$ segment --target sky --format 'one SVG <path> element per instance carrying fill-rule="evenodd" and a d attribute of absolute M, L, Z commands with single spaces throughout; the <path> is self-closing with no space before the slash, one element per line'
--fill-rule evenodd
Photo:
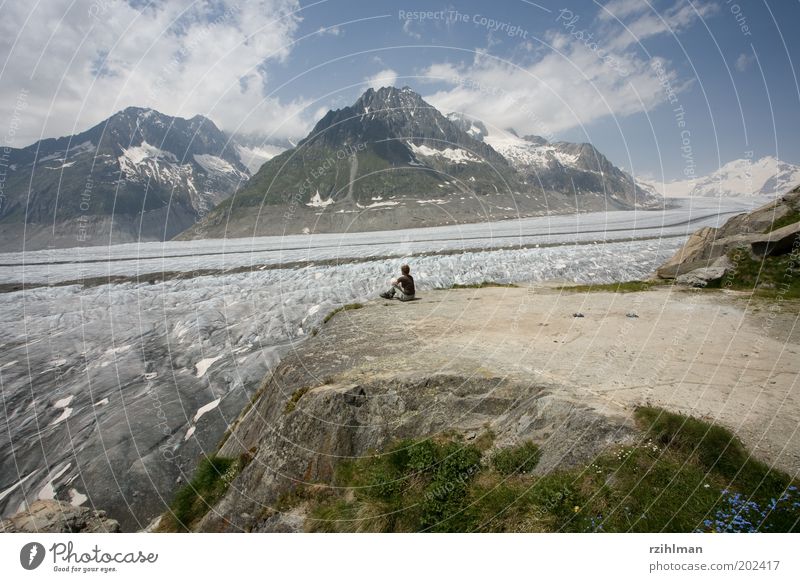
<path fill-rule="evenodd" d="M 617 165 L 642 178 L 667 181 L 703 176 L 734 159 L 770 156 L 800 164 L 800 86 L 794 63 L 800 64 L 800 40 L 794 32 L 800 19 L 799 0 L 562 0 L 558 2 L 517 0 L 447 2 L 392 0 L 225 0 L 191 1 L 53 0 L 29 2 L 7 1 L 0 4 L 0 140 L 4 146 L 22 147 L 43 138 L 79 133 L 131 104 L 183 117 L 206 115 L 224 130 L 272 141 L 302 138 L 327 110 L 351 105 L 366 88 L 386 85 L 409 86 L 445 113 L 457 111 L 482 120 L 490 129 L 540 135 L 550 140 L 591 142 Z"/>

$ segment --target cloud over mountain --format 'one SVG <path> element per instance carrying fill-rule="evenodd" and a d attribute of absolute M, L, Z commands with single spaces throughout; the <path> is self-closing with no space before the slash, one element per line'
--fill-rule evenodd
<path fill-rule="evenodd" d="M 242 123 L 249 129 L 280 136 L 301 134 L 306 125 L 298 116 L 306 106 L 301 97 L 288 103 L 269 96 L 267 64 L 283 62 L 288 56 L 301 17 L 297 0 L 261 0 L 254 2 L 187 0 L 143 4 L 104 0 L 53 0 L 34 4 L 16 2 L 5 4 L 0 22 L 0 52 L 8 56 L 0 77 L 4 86 L 24 90 L 22 108 L 10 99 L 0 102 L 0 118 L 9 119 L 17 106 L 18 125 L 13 146 L 22 147 L 42 137 L 70 134 L 98 122 L 128 105 L 151 107 L 170 114 L 190 117 L 198 113 L 214 117 L 227 131 L 237 131 Z"/>

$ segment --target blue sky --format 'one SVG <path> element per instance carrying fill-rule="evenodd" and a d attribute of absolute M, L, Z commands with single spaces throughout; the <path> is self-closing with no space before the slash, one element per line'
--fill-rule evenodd
<path fill-rule="evenodd" d="M 4 5 L 0 22 L 0 49 L 6 63 L 0 73 L 0 121 L 20 117 L 19 97 L 22 90 L 25 104 L 13 145 L 78 131 L 129 105 L 151 106 L 173 115 L 206 114 L 226 130 L 279 138 L 301 137 L 326 110 L 351 104 L 368 86 L 408 85 L 442 110 L 469 113 L 495 128 L 544 135 L 551 139 L 592 142 L 615 163 L 642 176 L 669 180 L 707 174 L 732 159 L 773 155 L 790 162 L 800 162 L 800 95 L 794 62 L 800 63 L 800 42 L 793 30 L 800 21 L 800 3 L 793 1 L 638 0 L 531 2 L 523 0 L 449 2 L 306 0 L 146 2 L 52 0 L 45 6 Z"/>

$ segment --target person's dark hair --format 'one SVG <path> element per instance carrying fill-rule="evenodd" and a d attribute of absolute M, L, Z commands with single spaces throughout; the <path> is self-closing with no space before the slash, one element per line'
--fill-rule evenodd
<path fill-rule="evenodd" d="M 401 271 L 404 275 L 408 275 L 410 273 L 410 269 L 409 265 L 405 264 L 403 265 L 402 265 L 400 269 Z"/>

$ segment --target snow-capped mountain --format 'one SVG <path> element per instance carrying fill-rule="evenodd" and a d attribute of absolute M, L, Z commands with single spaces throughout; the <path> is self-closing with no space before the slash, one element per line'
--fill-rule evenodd
<path fill-rule="evenodd" d="M 691 180 L 666 182 L 646 181 L 649 185 L 664 196 L 669 197 L 704 196 L 709 197 L 766 196 L 776 196 L 784 194 L 800 183 L 800 165 L 783 162 L 770 155 L 757 160 L 740 159 L 729 162 L 707 176 Z"/>
<path fill-rule="evenodd" d="M 615 167 L 589 144 L 547 143 L 539 138 L 519 138 L 513 135 L 491 136 L 482 122 L 455 115 L 445 116 L 409 88 L 384 87 L 368 90 L 351 106 L 328 112 L 299 144 L 266 162 L 239 192 L 182 235 L 187 238 L 248 236 L 300 232 L 338 232 L 348 230 L 377 230 L 492 220 L 582 210 L 625 209 L 656 206 L 662 198 L 637 187 L 631 177 Z"/>
<path fill-rule="evenodd" d="M 520 137 L 511 130 L 503 131 L 493 130 L 489 133 L 483 123 L 461 114 L 452 113 L 447 116 L 478 139 L 489 145 L 503 156 L 523 177 L 525 183 L 544 190 L 571 193 L 577 198 L 595 195 L 604 198 L 611 208 L 627 207 L 646 208 L 659 206 L 662 202 L 660 196 L 636 183 L 630 175 L 615 166 L 593 146 L 587 143 L 549 142 L 543 137 L 533 135 Z"/>
<path fill-rule="evenodd" d="M 188 227 L 236 190 L 250 175 L 236 147 L 209 119 L 199 116 L 188 119 L 167 116 L 151 109 L 129 107 L 92 128 L 74 136 L 43 140 L 25 148 L 12 150 L 8 155 L 8 171 L 4 192 L 6 199 L 0 210 L 0 222 L 3 226 L 0 241 L 4 250 L 22 249 L 25 232 L 25 249 L 106 244 L 142 240 L 166 240 Z"/>

